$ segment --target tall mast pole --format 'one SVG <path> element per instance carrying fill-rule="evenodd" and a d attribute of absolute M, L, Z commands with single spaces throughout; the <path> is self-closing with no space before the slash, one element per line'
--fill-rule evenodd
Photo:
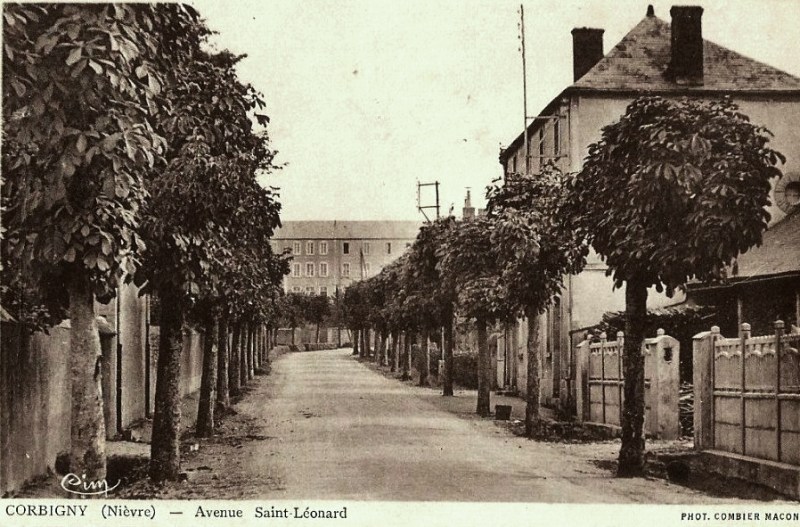
<path fill-rule="evenodd" d="M 524 13 L 524 6 L 520 3 L 520 19 L 522 68 L 523 74 L 523 102 L 524 124 L 524 141 L 525 163 L 525 175 L 530 174 L 530 145 L 528 133 L 527 93 L 526 57 L 525 38 Z"/>
<path fill-rule="evenodd" d="M 436 216 L 438 220 L 440 218 L 440 214 L 439 193 L 439 182 L 437 181 L 435 182 L 436 202 Z"/>

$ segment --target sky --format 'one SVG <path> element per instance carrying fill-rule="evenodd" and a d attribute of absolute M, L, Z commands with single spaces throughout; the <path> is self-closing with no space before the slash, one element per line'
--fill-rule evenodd
<path fill-rule="evenodd" d="M 232 2 L 189 0 L 217 33 L 214 45 L 248 56 L 239 64 L 239 76 L 264 94 L 270 119 L 270 139 L 282 169 L 262 177 L 261 183 L 279 187 L 283 220 L 423 220 L 417 209 L 417 183 L 439 182 L 443 215 L 452 207 L 459 213 L 468 187 L 472 189 L 473 205 L 481 206 L 486 186 L 503 174 L 498 159 L 500 149 L 523 131 L 523 97 L 519 29 L 519 1 L 495 0 L 349 0 L 249 0 Z M 646 15 L 647 0 L 533 0 L 524 2 L 529 115 L 534 115 L 572 82 L 572 28 L 589 26 L 604 29 L 604 48 L 607 52 Z M 796 23 L 800 18 L 800 0 L 691 0 L 673 2 L 653 1 L 656 16 L 668 21 L 671 4 L 703 5 L 703 37 L 800 77 L 800 41 Z M 434 204 L 432 186 L 423 188 L 422 205 Z"/>

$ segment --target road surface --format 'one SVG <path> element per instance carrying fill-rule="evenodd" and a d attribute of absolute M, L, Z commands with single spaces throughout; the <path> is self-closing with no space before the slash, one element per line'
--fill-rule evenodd
<path fill-rule="evenodd" d="M 592 503 L 719 503 L 724 501 L 657 479 L 619 479 L 582 457 L 570 454 L 569 445 L 539 443 L 516 437 L 490 420 L 466 418 L 447 411 L 434 391 L 414 387 L 386 377 L 353 359 L 349 350 L 290 353 L 274 361 L 272 374 L 255 382 L 253 389 L 236 407 L 237 414 L 227 420 L 219 439 L 203 445 L 200 452 L 183 463 L 191 479 L 179 492 L 168 492 L 164 498 L 331 499 L 401 501 L 577 502 Z"/>

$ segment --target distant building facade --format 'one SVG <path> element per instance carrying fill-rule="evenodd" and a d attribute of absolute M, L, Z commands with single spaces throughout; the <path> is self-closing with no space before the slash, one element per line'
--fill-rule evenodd
<path fill-rule="evenodd" d="M 311 294 L 323 294 L 333 297 L 353 282 L 376 275 L 386 265 L 400 256 L 415 240 L 421 223 L 412 221 L 285 221 L 275 234 L 272 241 L 274 251 L 281 252 L 288 249 L 293 256 L 289 275 L 284 278 L 284 291 Z"/>

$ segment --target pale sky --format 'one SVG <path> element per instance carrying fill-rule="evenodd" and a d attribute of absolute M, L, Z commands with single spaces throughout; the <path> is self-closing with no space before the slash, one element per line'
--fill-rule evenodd
<path fill-rule="evenodd" d="M 523 130 L 522 70 L 518 36 L 519 2 L 503 0 L 351 1 L 252 0 L 232 2 L 189 0 L 219 35 L 214 38 L 218 46 L 249 55 L 239 66 L 240 77 L 260 90 L 267 100 L 272 144 L 285 168 L 261 182 L 280 187 L 283 220 L 314 219 L 364 220 L 371 219 L 422 220 L 416 208 L 416 182 L 441 181 L 441 208 L 445 214 L 452 204 L 460 212 L 467 186 L 472 188 L 473 204 L 482 205 L 485 186 L 502 174 L 498 159 L 500 145 L 507 145 Z M 528 114 L 534 115 L 572 81 L 572 28 L 586 26 L 604 28 L 604 49 L 606 53 L 646 15 L 647 0 L 537 0 L 524 2 L 528 74 Z M 800 77 L 800 2 L 793 0 L 652 1 L 657 16 L 668 21 L 670 5 L 703 5 L 703 37 Z M 426 205 L 432 203 L 432 195 L 423 197 Z"/>

